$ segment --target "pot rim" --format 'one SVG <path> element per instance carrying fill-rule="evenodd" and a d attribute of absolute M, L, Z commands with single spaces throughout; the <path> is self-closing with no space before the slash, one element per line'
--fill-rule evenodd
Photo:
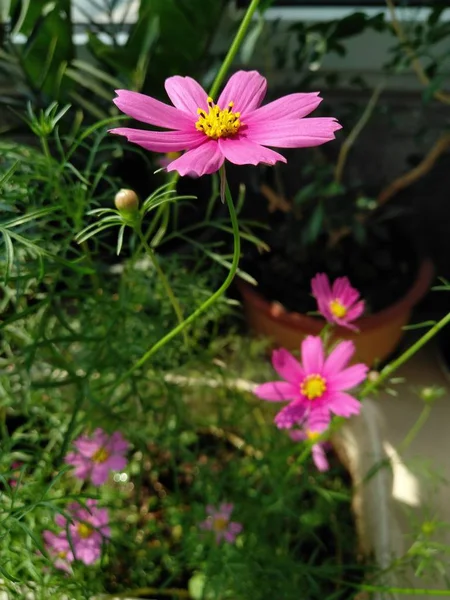
<path fill-rule="evenodd" d="M 434 265 L 430 258 L 423 258 L 420 262 L 416 278 L 406 294 L 394 303 L 382 310 L 370 315 L 359 318 L 354 322 L 360 331 L 365 331 L 377 328 L 387 321 L 393 320 L 411 309 L 422 299 L 429 287 L 434 275 Z M 256 307 L 259 311 L 264 313 L 270 320 L 283 323 L 289 327 L 319 335 L 326 321 L 320 318 L 285 309 L 283 305 L 276 301 L 268 301 L 252 286 L 244 281 L 239 279 L 237 286 L 242 295 L 244 300 Z M 345 327 L 335 326 L 335 333 L 339 336 L 351 337 L 351 331 Z"/>

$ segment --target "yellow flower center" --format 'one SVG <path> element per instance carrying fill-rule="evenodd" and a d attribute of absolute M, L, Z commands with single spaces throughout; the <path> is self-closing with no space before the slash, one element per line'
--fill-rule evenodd
<path fill-rule="evenodd" d="M 341 318 L 345 317 L 347 313 L 347 309 L 342 303 L 339 299 L 334 299 L 329 303 L 329 307 L 333 315 L 337 318 Z"/>
<path fill-rule="evenodd" d="M 313 441 L 317 440 L 320 437 L 321 433 L 312 431 L 310 430 L 306 430 L 306 433 L 308 440 Z"/>
<path fill-rule="evenodd" d="M 173 151 L 175 152 L 167 152 L 166 155 L 167 159 L 172 160 L 174 160 L 181 156 L 182 153 L 177 151 L 178 152 Z"/>
<path fill-rule="evenodd" d="M 306 377 L 302 383 L 300 387 L 300 391 L 302 395 L 306 396 L 309 400 L 313 400 L 322 396 L 327 388 L 325 379 L 321 375 L 317 374 L 311 374 Z"/>
<path fill-rule="evenodd" d="M 110 455 L 108 451 L 103 447 L 100 447 L 92 456 L 92 461 L 96 463 L 102 463 L 106 461 L 109 457 Z"/>
<path fill-rule="evenodd" d="M 228 520 L 222 517 L 218 517 L 214 518 L 214 524 L 213 526 L 215 531 L 223 531 L 227 528 L 228 522 Z"/>
<path fill-rule="evenodd" d="M 67 551 L 60 551 L 57 553 L 57 557 L 59 558 L 63 558 L 62 559 L 66 558 L 67 554 Z"/>
<path fill-rule="evenodd" d="M 88 525 L 84 523 L 79 523 L 77 527 L 77 529 L 79 536 L 83 539 L 89 538 L 93 533 L 94 529 Z"/>
<path fill-rule="evenodd" d="M 196 129 L 204 133 L 209 137 L 216 140 L 222 137 L 226 137 L 231 136 L 237 133 L 242 124 L 240 120 L 240 112 L 232 112 L 233 102 L 230 102 L 227 109 L 222 109 L 217 105 L 215 105 L 212 98 L 208 97 L 208 101 L 209 111 L 207 112 L 199 107 L 197 111 L 199 118 L 195 125 Z"/>

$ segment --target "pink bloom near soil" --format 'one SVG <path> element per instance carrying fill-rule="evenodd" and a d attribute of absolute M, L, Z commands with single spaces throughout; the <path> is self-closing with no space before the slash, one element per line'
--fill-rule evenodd
<path fill-rule="evenodd" d="M 352 287 L 347 277 L 337 278 L 331 286 L 327 274 L 319 273 L 311 280 L 312 293 L 316 300 L 318 305 L 318 309 L 327 321 L 357 331 L 357 327 L 351 324 L 363 314 L 365 305 L 363 300 L 359 300 L 360 296 L 359 291 Z"/>
<path fill-rule="evenodd" d="M 109 518 L 107 509 L 97 507 L 97 501 L 93 499 L 86 500 L 86 508 L 78 503 L 73 503 L 68 506 L 68 512 L 71 518 L 67 521 L 63 515 L 58 515 L 55 519 L 56 524 L 63 529 L 63 533 L 71 542 L 72 547 L 74 551 L 74 558 L 88 565 L 92 564 L 100 558 L 103 542 L 110 537 Z"/>
<path fill-rule="evenodd" d="M 129 447 L 129 443 L 125 440 L 120 432 L 115 432 L 111 436 L 101 429 L 96 429 L 92 437 L 84 436 L 79 437 L 74 443 L 75 451 L 68 453 L 65 459 L 66 463 L 75 467 L 74 473 L 75 477 L 84 480 L 90 479 L 93 485 L 98 486 L 105 483 L 111 470 L 123 470 L 127 464 L 126 453 Z"/>
<path fill-rule="evenodd" d="M 226 160 L 238 165 L 262 163 L 273 166 L 277 161 L 286 162 L 285 157 L 267 147 L 298 148 L 317 146 L 334 139 L 334 132 L 342 128 L 336 119 L 329 117 L 303 118 L 317 108 L 321 101 L 318 92 L 290 94 L 261 107 L 267 88 L 267 80 L 256 71 L 238 71 L 229 80 L 216 103 L 196 81 L 190 77 L 174 76 L 166 79 L 165 88 L 173 106 L 139 93 L 125 90 L 116 90 L 115 104 L 124 113 L 141 122 L 171 131 L 154 131 L 121 127 L 110 130 L 111 133 L 125 136 L 129 141 L 151 151 L 164 153 L 186 151 L 183 155 L 167 165 L 167 171 L 176 171 L 181 175 L 200 176 L 217 172 Z"/>
<path fill-rule="evenodd" d="M 256 387 L 254 393 L 262 399 L 274 402 L 290 402 L 274 417 L 277 427 L 290 429 L 295 425 L 301 425 L 315 432 L 318 427 L 328 427 L 332 413 L 347 418 L 360 412 L 360 403 L 346 392 L 366 379 L 368 367 L 362 363 L 347 367 L 347 366 L 356 349 L 351 341 L 340 342 L 326 358 L 321 337 L 308 336 L 303 341 L 301 347 L 301 363 L 285 349 L 274 350 L 272 357 L 273 367 L 284 380 L 265 383 Z"/>
<path fill-rule="evenodd" d="M 234 543 L 237 535 L 241 532 L 243 528 L 242 524 L 230 520 L 231 515 L 235 505 L 228 503 L 222 503 L 218 509 L 210 505 L 206 506 L 207 519 L 198 525 L 202 529 L 214 532 L 217 544 L 223 541 L 229 543 Z"/>

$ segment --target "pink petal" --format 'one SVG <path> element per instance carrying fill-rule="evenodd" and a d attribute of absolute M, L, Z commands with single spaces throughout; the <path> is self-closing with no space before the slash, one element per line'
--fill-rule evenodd
<path fill-rule="evenodd" d="M 211 174 L 219 170 L 224 161 L 224 157 L 220 150 L 216 141 L 212 140 L 208 140 L 197 148 L 188 151 L 180 157 L 171 162 L 167 167 L 167 171 L 177 171 L 181 176 L 190 175 L 194 175 L 199 177 L 206 174 Z"/>
<path fill-rule="evenodd" d="M 230 516 L 233 511 L 234 507 L 235 506 L 231 503 L 222 503 L 219 508 L 219 512 L 226 518 L 229 519 Z"/>
<path fill-rule="evenodd" d="M 359 414 L 361 407 L 361 403 L 354 398 L 348 394 L 344 392 L 334 392 L 330 397 L 328 404 L 328 409 L 335 414 L 347 418 L 353 415 Z"/>
<path fill-rule="evenodd" d="M 297 388 L 304 376 L 303 370 L 299 362 L 295 359 L 293 355 L 284 348 L 279 348 L 281 349 L 274 350 L 272 356 L 272 363 L 274 368 L 280 376 L 287 381 L 297 386 Z"/>
<path fill-rule="evenodd" d="M 228 531 L 234 535 L 236 536 L 237 535 L 243 530 L 243 527 L 241 523 L 235 522 L 230 522 L 228 527 Z"/>
<path fill-rule="evenodd" d="M 210 519 L 208 519 L 204 521 L 199 523 L 199 528 L 205 530 L 212 530 L 213 525 L 213 521 Z"/>
<path fill-rule="evenodd" d="M 119 471 L 125 469 L 128 463 L 127 459 L 123 456 L 116 454 L 112 454 L 104 463 L 107 469 L 112 470 Z"/>
<path fill-rule="evenodd" d="M 329 464 L 327 460 L 325 451 L 321 443 L 313 445 L 312 450 L 312 454 L 313 460 L 317 468 L 320 472 L 324 472 L 329 470 Z"/>
<path fill-rule="evenodd" d="M 351 320 L 346 317 L 341 319 L 336 317 L 334 317 L 334 322 L 340 326 L 356 332 L 357 332 L 359 331 L 358 327 L 357 327 L 349 322 Z"/>
<path fill-rule="evenodd" d="M 117 97 L 113 101 L 118 108 L 124 113 L 137 120 L 155 126 L 171 129 L 190 129 L 195 122 L 193 118 L 180 111 L 175 108 L 143 94 L 126 90 L 116 90 Z"/>
<path fill-rule="evenodd" d="M 329 280 L 327 275 L 323 273 L 318 273 L 311 281 L 312 294 L 318 302 L 320 301 L 329 302 L 332 298 L 331 290 Z"/>
<path fill-rule="evenodd" d="M 322 118 L 311 118 L 288 121 L 284 120 L 280 121 L 259 122 L 248 126 L 246 132 L 248 139 L 259 144 L 284 148 L 295 148 L 317 146 L 334 139 L 334 132 L 341 129 L 341 125 L 333 118 L 324 117 Z"/>
<path fill-rule="evenodd" d="M 88 565 L 95 563 L 100 557 L 101 553 L 101 546 L 97 545 L 87 544 L 80 542 L 75 548 L 75 555 L 77 560 L 79 560 L 85 564 Z"/>
<path fill-rule="evenodd" d="M 253 391 L 255 395 L 262 399 L 270 401 L 279 402 L 294 400 L 299 399 L 299 388 L 288 382 L 276 381 L 262 384 L 257 386 Z"/>
<path fill-rule="evenodd" d="M 306 375 L 313 374 L 321 374 L 324 364 L 324 359 L 323 344 L 321 338 L 317 336 L 308 336 L 302 341 L 301 348 L 301 354 L 302 364 Z"/>
<path fill-rule="evenodd" d="M 98 486 L 102 485 L 107 481 L 109 474 L 109 470 L 105 462 L 100 464 L 94 464 L 92 470 L 91 477 L 91 481 L 94 486 Z"/>
<path fill-rule="evenodd" d="M 302 402 L 293 402 L 282 409 L 276 416 L 274 420 L 276 426 L 280 429 L 289 429 L 296 425 L 302 424 L 307 414 L 307 410 Z"/>
<path fill-rule="evenodd" d="M 353 342 L 348 340 L 338 343 L 326 359 L 323 371 L 324 376 L 328 378 L 329 377 L 338 374 L 348 363 L 352 357 L 355 351 L 355 346 Z"/>
<path fill-rule="evenodd" d="M 260 163 L 273 166 L 278 161 L 286 163 L 286 159 L 280 154 L 270 149 L 255 143 L 243 137 L 238 137 L 234 138 L 219 138 L 218 143 L 221 151 L 225 157 L 227 159 L 234 164 L 241 165 L 247 164 L 256 165 Z"/>
<path fill-rule="evenodd" d="M 229 544 L 234 543 L 236 536 L 237 535 L 230 531 L 227 531 L 223 533 L 223 538 L 224 538 L 226 542 L 231 543 Z"/>
<path fill-rule="evenodd" d="M 258 108 L 253 112 L 245 115 L 245 124 L 253 124 L 270 120 L 276 120 L 281 119 L 292 120 L 304 117 L 316 109 L 323 99 L 319 97 L 319 92 L 311 93 L 296 93 L 285 96 Z"/>
<path fill-rule="evenodd" d="M 93 454 L 98 450 L 100 446 L 98 442 L 89 438 L 85 436 L 81 436 L 81 437 L 74 441 L 73 445 L 83 457 L 88 458 L 92 457 Z"/>
<path fill-rule="evenodd" d="M 345 390 L 350 389 L 360 384 L 367 377 L 368 368 L 365 364 L 359 363 L 332 375 L 327 378 L 329 385 L 329 389 L 334 391 L 337 390 Z"/>
<path fill-rule="evenodd" d="M 200 108 L 208 112 L 209 109 L 207 101 L 208 96 L 204 89 L 200 85 L 200 84 L 190 77 L 172 76 L 165 80 L 165 89 L 170 99 L 176 108 L 195 117 L 196 122 L 198 119 L 197 109 Z"/>
<path fill-rule="evenodd" d="M 297 442 L 304 441 L 308 439 L 307 435 L 305 431 L 301 429 L 297 430 L 291 431 L 290 430 L 289 435 L 292 440 Z"/>
<path fill-rule="evenodd" d="M 307 416 L 307 420 L 304 426 L 311 431 L 322 433 L 328 429 L 331 420 L 331 416 L 329 410 L 327 406 L 317 406 L 313 403 Z"/>
<path fill-rule="evenodd" d="M 231 76 L 219 97 L 217 104 L 221 109 L 226 109 L 231 101 L 234 103 L 233 112 L 239 112 L 243 115 L 259 107 L 266 93 L 267 85 L 267 80 L 256 71 L 239 71 Z"/>
<path fill-rule="evenodd" d="M 127 452 L 130 446 L 129 442 L 124 438 L 120 432 L 116 431 L 111 436 L 108 445 L 108 449 L 114 453 L 123 453 Z"/>
<path fill-rule="evenodd" d="M 358 302 L 348 310 L 346 317 L 348 321 L 353 321 L 357 319 L 364 313 L 365 307 L 365 302 L 361 300 L 361 301 Z"/>
<path fill-rule="evenodd" d="M 348 277 L 337 277 L 333 283 L 332 288 L 332 294 L 333 298 L 340 298 L 344 295 L 348 288 L 353 289 L 350 284 Z"/>
<path fill-rule="evenodd" d="M 126 137 L 128 141 L 139 145 L 150 151 L 163 152 L 172 152 L 195 148 L 204 143 L 206 139 L 204 134 L 194 130 L 188 131 L 171 131 L 165 132 L 149 131 L 130 128 L 117 128 L 109 130 L 109 134 L 122 135 Z"/>

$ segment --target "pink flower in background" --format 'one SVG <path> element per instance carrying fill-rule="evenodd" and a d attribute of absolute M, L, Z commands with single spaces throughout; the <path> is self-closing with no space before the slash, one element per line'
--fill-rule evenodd
<path fill-rule="evenodd" d="M 115 105 L 124 113 L 141 122 L 166 129 L 171 131 L 153 131 L 123 127 L 112 129 L 110 133 L 126 136 L 129 141 L 152 151 L 164 153 L 186 151 L 182 156 L 168 164 L 167 171 L 176 171 L 181 175 L 191 175 L 200 176 L 218 171 L 225 159 L 237 165 L 249 164 L 256 165 L 260 163 L 274 165 L 277 161 L 286 162 L 285 157 L 266 147 L 295 148 L 318 146 L 335 138 L 334 133 L 342 126 L 332 117 L 303 118 L 317 108 L 321 101 L 318 92 L 291 94 L 261 106 L 266 93 L 267 80 L 255 71 L 239 71 L 231 77 L 215 103 L 195 80 L 189 77 L 173 76 L 166 79 L 165 88 L 173 106 L 136 92 L 116 89 Z"/>
<path fill-rule="evenodd" d="M 235 505 L 228 503 L 222 503 L 218 509 L 217 509 L 210 505 L 206 506 L 207 519 L 198 525 L 200 528 L 214 532 L 216 538 L 216 542 L 219 543 L 223 540 L 229 543 L 233 543 L 236 537 L 243 529 L 242 524 L 230 520 L 231 515 Z"/>
<path fill-rule="evenodd" d="M 285 349 L 274 350 L 272 357 L 273 367 L 284 380 L 265 383 L 256 387 L 254 393 L 262 399 L 274 402 L 290 402 L 275 416 L 275 422 L 278 427 L 291 429 L 293 425 L 300 424 L 313 431 L 320 427 L 328 427 L 332 413 L 346 418 L 360 412 L 360 402 L 345 392 L 359 384 L 365 379 L 368 369 L 364 364 L 357 364 L 345 369 L 355 350 L 354 344 L 350 341 L 339 342 L 326 358 L 321 337 L 307 336 L 301 344 L 301 364 Z"/>
<path fill-rule="evenodd" d="M 331 445 L 325 441 L 319 441 L 312 444 L 312 449 L 311 449 L 313 461 L 318 470 L 322 472 L 329 470 L 329 464 L 326 457 L 326 451 Z M 289 435 L 293 441 L 308 441 L 313 442 L 322 435 L 327 428 L 325 424 L 321 427 L 320 425 L 316 426 L 315 432 L 309 429 L 303 429 L 293 430 L 289 432 Z"/>
<path fill-rule="evenodd" d="M 337 278 L 331 286 L 327 275 L 323 273 L 319 273 L 311 280 L 312 293 L 317 302 L 319 310 L 326 320 L 344 327 L 357 331 L 357 327 L 350 323 L 360 317 L 364 311 L 365 306 L 364 301 L 359 300 L 360 296 L 359 291 L 352 287 L 348 278 L 344 277 Z"/>
<path fill-rule="evenodd" d="M 46 529 L 43 533 L 44 542 L 47 550 L 54 559 L 54 565 L 56 568 L 64 571 L 70 574 L 71 570 L 70 563 L 74 561 L 74 557 L 65 531 L 56 534 Z"/>
<path fill-rule="evenodd" d="M 13 472 L 13 477 L 10 478 L 8 482 L 10 486 L 10 487 L 14 488 L 17 486 L 20 474 L 18 471 L 23 465 L 23 463 L 19 461 L 16 461 L 11 464 L 11 469 Z"/>
<path fill-rule="evenodd" d="M 110 470 L 123 470 L 127 464 L 126 453 L 129 447 L 129 443 L 125 440 L 120 432 L 114 432 L 111 436 L 98 427 L 91 437 L 85 436 L 80 436 L 73 444 L 76 450 L 67 454 L 65 458 L 65 462 L 75 467 L 74 476 L 82 480 L 90 479 L 94 486 L 99 486 L 106 482 Z"/>
<path fill-rule="evenodd" d="M 55 521 L 59 527 L 63 528 L 63 534 L 67 536 L 67 531 L 74 553 L 74 558 L 88 565 L 92 564 L 100 558 L 102 546 L 105 539 L 110 538 L 109 517 L 106 508 L 97 508 L 97 501 L 89 498 L 86 502 L 86 508 L 78 503 L 71 503 L 68 507 L 68 512 L 71 518 L 68 522 L 63 515 L 57 515 Z"/>

